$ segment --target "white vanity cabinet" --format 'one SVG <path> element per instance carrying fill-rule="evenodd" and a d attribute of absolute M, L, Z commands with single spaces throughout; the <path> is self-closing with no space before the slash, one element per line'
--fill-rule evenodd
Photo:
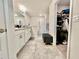
<path fill-rule="evenodd" d="M 19 40 L 17 35 L 16 37 L 16 43 L 15 41 L 16 47 L 15 46 L 16 50 L 16 55 L 19 50 L 19 43 L 20 45 Z"/>
<path fill-rule="evenodd" d="M 4 32 L 5 33 L 0 33 L 0 59 L 8 59 L 8 55 L 7 48 L 6 37 L 6 33 Z"/>
<path fill-rule="evenodd" d="M 73 20 L 72 24 L 72 28 L 71 32 L 72 30 L 71 36 L 71 40 L 70 53 L 70 59 L 79 59 L 79 51 L 78 53 L 79 49 L 79 17 L 75 17 Z"/>
<path fill-rule="evenodd" d="M 31 35 L 31 30 L 25 30 L 25 43 L 30 39 Z"/>
<path fill-rule="evenodd" d="M 18 53 L 22 47 L 23 47 L 25 42 L 24 41 L 25 37 L 24 30 L 18 30 L 20 31 L 16 31 L 16 53 Z"/>
<path fill-rule="evenodd" d="M 25 37 L 24 32 L 22 33 L 18 36 L 19 42 L 20 43 L 19 46 L 20 50 L 24 45 L 25 44 L 24 41 Z"/>
<path fill-rule="evenodd" d="M 16 51 L 15 51 L 17 55 L 18 51 L 19 53 L 20 51 L 29 40 L 31 36 L 31 30 L 29 29 L 24 30 L 26 29 L 19 29 L 15 31 L 16 39 L 15 43 L 16 45 Z"/>

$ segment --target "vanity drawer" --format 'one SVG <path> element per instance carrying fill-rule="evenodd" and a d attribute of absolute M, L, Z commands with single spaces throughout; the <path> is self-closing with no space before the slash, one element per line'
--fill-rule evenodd
<path fill-rule="evenodd" d="M 25 35 L 25 43 L 30 39 L 31 35 L 31 33 L 30 32 L 26 32 Z"/>
<path fill-rule="evenodd" d="M 19 51 L 24 45 L 24 37 L 25 37 L 24 33 L 25 32 L 21 33 L 20 34 L 16 36 L 16 42 L 17 40 L 16 45 L 16 47 L 18 53 Z"/>
<path fill-rule="evenodd" d="M 19 48 L 22 48 L 24 45 L 24 38 L 25 36 L 23 32 L 22 34 L 20 34 L 18 38 L 19 40 Z"/>

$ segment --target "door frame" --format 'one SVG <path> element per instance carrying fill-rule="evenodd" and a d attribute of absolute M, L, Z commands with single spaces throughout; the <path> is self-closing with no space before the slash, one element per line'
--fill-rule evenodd
<path fill-rule="evenodd" d="M 71 46 L 71 38 L 72 26 L 72 20 L 73 14 L 72 16 L 73 12 L 73 0 L 70 0 L 70 9 L 69 22 L 69 29 L 68 36 L 68 40 L 67 53 L 67 59 L 70 59 L 70 54 L 71 50 L 70 52 Z"/>
<path fill-rule="evenodd" d="M 6 23 L 5 14 L 4 1 L 5 0 L 0 0 L 0 4 L 1 2 L 0 6 L 2 9 L 1 8 L 0 12 L 2 12 L 1 16 L 3 17 L 0 19 L 4 20 L 0 22 L 3 22 L 1 23 L 2 25 L 4 27 L 0 28 L 0 29 L 4 30 L 2 31 L 4 32 L 0 33 L 1 34 L 0 39 L 1 43 L 0 41 L 1 45 L 1 58 L 4 59 L 9 59 L 8 44 L 8 43 L 7 39 L 8 41 L 7 36 L 7 32 Z M 2 23 L 3 23 L 4 24 L 2 24 Z"/>
<path fill-rule="evenodd" d="M 69 28 L 68 35 L 68 39 L 67 52 L 67 59 L 70 59 L 70 54 L 71 42 L 71 38 L 72 26 L 72 17 L 73 5 L 73 0 L 70 0 L 70 9 L 69 22 Z M 54 13 L 56 13 L 55 16 L 55 24 L 56 22 L 55 27 L 55 37 L 56 37 L 57 30 L 56 32 L 57 28 L 56 29 L 57 20 L 57 3 L 59 2 L 55 2 L 55 9 L 54 7 L 55 11 Z M 57 39 L 55 39 L 55 40 L 56 40 Z M 55 44 L 56 44 L 56 43 L 55 42 Z"/>

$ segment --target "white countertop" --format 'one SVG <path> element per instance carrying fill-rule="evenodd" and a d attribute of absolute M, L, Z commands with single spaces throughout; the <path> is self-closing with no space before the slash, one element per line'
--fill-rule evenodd
<path fill-rule="evenodd" d="M 30 32 L 32 30 L 30 29 L 16 29 L 15 31 L 15 35 L 18 35 L 25 32 L 26 33 Z"/>

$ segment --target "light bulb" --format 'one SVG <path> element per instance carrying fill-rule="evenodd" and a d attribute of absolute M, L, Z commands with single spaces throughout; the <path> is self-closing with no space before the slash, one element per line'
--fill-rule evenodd
<path fill-rule="evenodd" d="M 26 12 L 27 10 L 27 9 L 24 5 L 20 4 L 19 3 L 19 8 L 22 12 Z"/>

